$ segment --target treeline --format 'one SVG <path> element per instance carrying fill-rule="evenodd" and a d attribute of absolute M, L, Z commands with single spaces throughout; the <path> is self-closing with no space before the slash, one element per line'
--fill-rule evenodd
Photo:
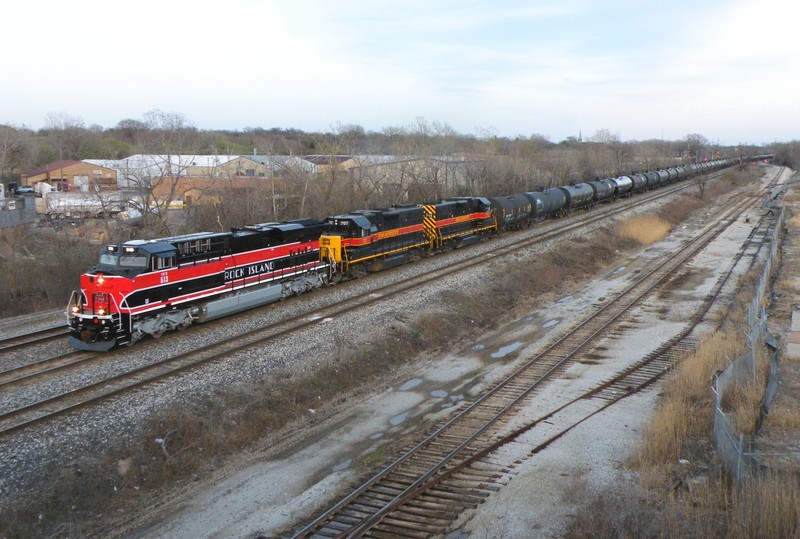
<path fill-rule="evenodd" d="M 447 124 L 420 118 L 406 126 L 384 128 L 381 132 L 369 131 L 358 125 L 340 124 L 325 132 L 306 132 L 294 129 L 248 127 L 234 131 L 198 129 L 181 114 L 155 110 L 145 113 L 141 119 L 124 119 L 112 128 L 85 124 L 81 118 L 64 115 L 52 115 L 46 119 L 46 127 L 36 130 L 20 126 L 0 126 L 0 182 L 16 181 L 24 171 L 57 160 L 119 159 L 135 154 L 179 153 L 183 154 L 342 155 L 462 156 L 486 159 L 488 172 L 507 176 L 517 174 L 513 168 L 518 167 L 526 173 L 533 169 L 544 177 L 584 180 L 600 175 L 675 164 L 675 158 L 702 160 L 767 151 L 760 147 L 718 147 L 701 134 L 690 134 L 680 140 L 621 141 L 619 136 L 603 128 L 583 140 L 572 136 L 557 143 L 537 134 L 513 137 L 498 137 L 489 133 L 479 136 L 458 133 Z"/>
<path fill-rule="evenodd" d="M 800 166 L 800 141 L 796 141 L 786 142 L 788 143 L 778 143 L 774 144 L 772 150 L 775 154 L 774 164 L 786 166 L 795 170 Z"/>

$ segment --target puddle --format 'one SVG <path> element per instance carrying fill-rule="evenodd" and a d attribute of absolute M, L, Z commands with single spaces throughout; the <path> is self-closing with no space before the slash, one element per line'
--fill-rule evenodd
<path fill-rule="evenodd" d="M 481 344 L 477 344 L 472 347 L 473 352 L 474 351 L 476 351 L 483 350 L 485 347 L 485 345 Z"/>
<path fill-rule="evenodd" d="M 405 412 L 401 414 L 396 416 L 395 416 L 390 419 L 389 418 L 389 422 L 392 426 L 396 426 L 399 425 L 404 422 L 408 418 L 409 414 L 409 412 Z"/>
<path fill-rule="evenodd" d="M 333 467 L 333 471 L 341 471 L 346 469 L 351 465 L 352 461 L 352 459 L 348 459 L 346 460 L 341 462 L 337 464 Z"/>
<path fill-rule="evenodd" d="M 451 395 L 450 397 L 450 401 L 454 403 L 457 402 L 462 401 L 464 398 L 462 394 L 457 394 L 459 395 Z"/>
<path fill-rule="evenodd" d="M 524 318 L 524 321 L 531 321 L 535 318 L 534 317 L 529 315 Z"/>
<path fill-rule="evenodd" d="M 447 391 L 443 390 L 434 390 L 430 392 L 430 395 L 435 398 L 442 398 L 447 397 L 448 393 Z"/>
<path fill-rule="evenodd" d="M 556 301 L 556 303 L 562 303 L 567 302 L 573 299 L 573 297 L 572 295 L 568 295 L 568 296 L 563 297 Z"/>
<path fill-rule="evenodd" d="M 552 319 L 543 324 L 542 327 L 546 329 L 554 326 L 561 322 L 557 319 Z"/>
<path fill-rule="evenodd" d="M 625 270 L 626 268 L 626 266 L 619 266 L 619 267 L 615 269 L 612 273 L 613 274 L 617 274 Z"/>
<path fill-rule="evenodd" d="M 373 434 L 368 438 L 371 440 L 376 440 L 381 438 L 384 434 L 383 432 L 378 432 Z"/>
<path fill-rule="evenodd" d="M 519 341 L 501 348 L 496 352 L 490 355 L 493 359 L 497 359 L 502 358 L 511 353 L 515 351 L 525 344 Z"/>
<path fill-rule="evenodd" d="M 416 387 L 423 383 L 423 379 L 416 378 L 408 381 L 401 385 L 398 389 L 400 391 L 407 391 Z"/>

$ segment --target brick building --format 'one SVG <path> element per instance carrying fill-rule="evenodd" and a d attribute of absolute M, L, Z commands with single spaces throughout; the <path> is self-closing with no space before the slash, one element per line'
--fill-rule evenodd
<path fill-rule="evenodd" d="M 92 190 L 111 191 L 117 189 L 117 170 L 90 163 L 78 161 L 69 161 L 65 160 L 53 162 L 25 172 L 21 175 L 21 186 L 34 186 L 43 182 L 60 191 L 88 191 Z"/>

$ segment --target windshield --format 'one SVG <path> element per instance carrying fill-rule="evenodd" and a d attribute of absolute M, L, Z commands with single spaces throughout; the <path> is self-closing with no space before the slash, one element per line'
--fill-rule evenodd
<path fill-rule="evenodd" d="M 109 265 L 113 266 L 117 265 L 117 254 L 106 251 L 102 251 L 100 255 L 99 263 L 102 265 Z"/>
<path fill-rule="evenodd" d="M 149 256 L 147 253 L 127 253 L 116 250 L 111 250 L 105 249 L 100 252 L 99 261 L 96 269 L 112 274 L 123 275 L 133 275 L 141 273 L 148 268 Z"/>
<path fill-rule="evenodd" d="M 127 268 L 146 268 L 147 266 L 148 256 L 139 254 L 122 254 L 119 259 L 119 263 L 120 267 Z"/>

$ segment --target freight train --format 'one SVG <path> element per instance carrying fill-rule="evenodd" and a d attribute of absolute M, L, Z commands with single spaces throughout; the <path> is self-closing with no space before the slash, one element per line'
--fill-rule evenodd
<path fill-rule="evenodd" d="M 148 240 L 137 240 L 102 247 L 97 264 L 80 278 L 80 290 L 73 291 L 67 309 L 71 346 L 81 350 L 106 351 L 120 345 L 130 345 L 147 335 L 157 339 L 166 331 L 181 330 L 194 323 L 205 322 L 306 292 L 333 282 L 357 277 L 416 260 L 432 253 L 459 248 L 503 232 L 527 227 L 535 222 L 652 189 L 699 174 L 732 165 L 739 160 L 721 160 L 611 178 L 504 196 L 450 198 L 435 203 L 398 205 L 386 209 L 362 210 L 326 218 L 323 222 L 307 219 L 250 225 L 223 233 L 199 233 Z"/>

